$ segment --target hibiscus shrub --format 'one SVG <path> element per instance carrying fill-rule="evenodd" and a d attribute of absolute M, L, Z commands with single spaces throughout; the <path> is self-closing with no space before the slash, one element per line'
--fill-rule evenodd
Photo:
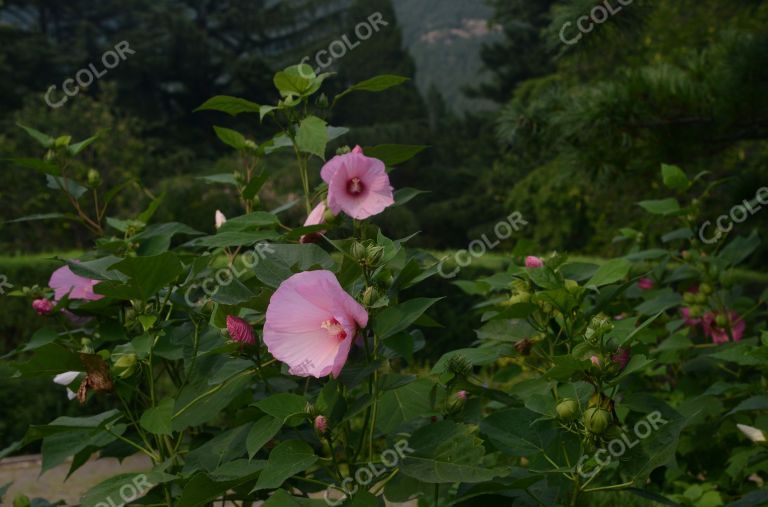
<path fill-rule="evenodd" d="M 108 217 L 109 202 L 128 185 L 102 191 L 99 175 L 76 161 L 96 137 L 77 143 L 24 127 L 46 150 L 43 160 L 24 159 L 24 163 L 47 175 L 50 187 L 64 193 L 74 211 L 42 217 L 77 221 L 94 233 L 94 249 L 52 273 L 48 287 L 17 290 L 49 324 L 16 350 L 11 365 L 17 378 L 51 377 L 75 403 L 113 407 L 84 417 L 60 417 L 46 425 L 32 426 L 23 439 L 0 453 L 0 457 L 42 440 L 43 472 L 71 460 L 71 474 L 94 454 L 123 458 L 139 452 L 152 462 L 146 472 L 117 475 L 89 490 L 80 501 L 83 506 L 121 504 L 194 506 L 229 500 L 248 505 L 375 505 L 412 499 L 428 505 L 453 505 L 495 500 L 504 505 L 595 505 L 602 496 L 624 491 L 667 504 L 715 505 L 756 486 L 765 453 L 736 432 L 739 423 L 748 437 L 760 441 L 764 422 L 752 412 L 764 408 L 762 345 L 755 336 L 765 316 L 761 305 L 730 284 L 729 271 L 756 247 L 756 236 L 735 239 L 725 248 L 700 244 L 690 231 L 697 218 L 695 204 L 683 208 L 674 198 L 640 204 L 653 213 L 685 221 L 682 227 L 662 239 L 674 249 L 641 249 L 648 239 L 632 228 L 621 232 L 631 246 L 626 256 L 598 265 L 570 261 L 564 256 L 531 257 L 502 273 L 456 284 L 488 299 L 477 307 L 483 322 L 475 339 L 424 369 L 417 354 L 426 344 L 419 327 L 439 325 L 427 314 L 438 298 L 400 298 L 401 292 L 438 273 L 436 258 L 404 247 L 408 238 L 387 239 L 369 218 L 417 196 L 417 189 L 392 189 L 387 171 L 418 154 L 423 147 L 402 145 L 342 148 L 325 163 L 328 143 L 348 130 L 326 124 L 332 108 L 350 92 L 380 92 L 405 81 L 389 74 L 358 83 L 331 100 L 319 93 L 327 74 L 316 76 L 308 66 L 292 66 L 274 76 L 281 101 L 269 106 L 220 95 L 199 107 L 235 115 L 252 113 L 280 128 L 274 138 L 258 143 L 229 128 L 214 127 L 219 138 L 239 153 L 241 170 L 208 178 L 235 187 L 245 214 L 234 218 L 215 213 L 215 234 L 204 234 L 178 222 L 149 224 L 163 197 L 153 198 L 146 210 L 134 218 Z M 281 149 L 294 152 L 303 192 L 300 199 L 274 210 L 262 209 L 259 193 L 270 176 L 263 160 Z M 304 206 L 308 219 L 298 228 L 282 222 L 281 213 L 294 205 Z M 695 186 L 680 170 L 670 187 L 682 194 Z"/>

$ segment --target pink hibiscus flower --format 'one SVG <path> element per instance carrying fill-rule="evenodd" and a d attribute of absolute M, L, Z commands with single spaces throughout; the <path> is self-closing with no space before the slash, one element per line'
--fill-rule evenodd
<path fill-rule="evenodd" d="M 253 345 L 256 343 L 255 335 L 251 326 L 243 319 L 239 317 L 231 315 L 226 316 L 226 326 L 229 334 L 233 341 L 244 344 Z"/>
<path fill-rule="evenodd" d="M 745 322 L 736 311 L 729 311 L 726 317 L 727 321 L 725 325 L 718 324 L 718 315 L 712 312 L 707 312 L 702 318 L 702 323 L 705 334 L 709 336 L 715 344 L 720 344 L 727 343 L 732 335 L 733 341 L 737 342 L 742 339 L 746 326 Z M 730 335 L 727 329 L 730 327 Z"/>
<path fill-rule="evenodd" d="M 527 256 L 525 259 L 525 266 L 528 268 L 540 268 L 544 266 L 543 261 L 539 257 L 533 256 Z"/>
<path fill-rule="evenodd" d="M 65 265 L 53 272 L 50 278 L 49 285 L 54 291 L 54 300 L 58 301 L 68 295 L 70 299 L 75 300 L 76 299 L 92 301 L 101 299 L 105 296 L 93 292 L 93 286 L 100 282 L 74 274 L 69 267 Z"/>
<path fill-rule="evenodd" d="M 325 202 L 321 201 L 309 214 L 304 224 L 304 227 L 322 224 L 324 221 L 324 215 L 327 209 Z M 324 233 L 326 231 L 318 231 L 320 232 L 302 235 L 300 239 L 300 243 L 309 243 L 317 241 L 319 239 L 319 235 Z"/>
<path fill-rule="evenodd" d="M 329 375 L 338 376 L 347 359 L 351 345 L 359 329 L 368 325 L 368 315 L 364 308 L 345 292 L 332 272 L 324 270 L 296 273 L 280 284 L 271 298 L 266 314 L 264 329 L 264 341 L 272 356 L 289 365 L 291 374 L 299 376 L 312 376 L 318 378 Z"/>
<path fill-rule="evenodd" d="M 362 153 L 362 149 L 358 146 L 350 153 L 336 156 L 324 165 L 321 171 L 321 177 L 328 185 L 328 205 L 333 213 L 337 214 L 342 211 L 353 218 L 362 220 L 379 213 L 394 203 L 393 189 L 386 171 L 385 164 L 380 160 L 366 156 Z"/>

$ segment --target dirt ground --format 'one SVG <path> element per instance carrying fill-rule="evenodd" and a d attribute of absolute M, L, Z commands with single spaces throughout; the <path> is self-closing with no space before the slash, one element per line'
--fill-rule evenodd
<path fill-rule="evenodd" d="M 41 462 L 39 454 L 5 459 L 0 461 L 0 486 L 4 485 L 9 482 L 14 482 L 2 501 L 2 505 L 11 505 L 15 496 L 21 493 L 27 495 L 30 499 L 38 497 L 53 501 L 64 500 L 67 505 L 77 505 L 82 494 L 98 483 L 118 473 L 135 472 L 147 470 L 152 467 L 149 459 L 140 455 L 131 456 L 120 464 L 114 457 L 89 461 L 65 481 L 66 475 L 69 469 L 69 463 L 59 466 L 40 475 Z"/>

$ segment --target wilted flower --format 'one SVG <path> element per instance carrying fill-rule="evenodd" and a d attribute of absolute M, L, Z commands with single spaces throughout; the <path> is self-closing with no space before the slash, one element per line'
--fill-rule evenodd
<path fill-rule="evenodd" d="M 245 320 L 239 317 L 231 315 L 226 316 L 226 326 L 229 334 L 233 341 L 243 344 L 254 345 L 256 342 L 255 336 L 252 328 Z"/>
<path fill-rule="evenodd" d="M 712 312 L 707 312 L 702 319 L 702 323 L 705 334 L 709 336 L 715 344 L 720 344 L 727 343 L 732 335 L 733 341 L 737 342 L 742 339 L 746 325 L 743 319 L 734 311 L 730 311 L 726 314 L 716 314 Z"/>
<path fill-rule="evenodd" d="M 327 420 L 325 416 L 319 414 L 314 421 L 314 426 L 318 433 L 325 434 L 328 428 Z"/>
<path fill-rule="evenodd" d="M 541 258 L 534 256 L 527 256 L 525 259 L 525 266 L 528 268 L 540 268 L 544 266 L 544 264 Z"/>
<path fill-rule="evenodd" d="M 217 209 L 215 212 L 215 228 L 218 229 L 225 223 L 226 223 L 227 219 L 225 215 L 219 210 Z"/>
<path fill-rule="evenodd" d="M 640 289 L 643 290 L 648 290 L 653 289 L 654 285 L 655 285 L 653 280 L 649 278 L 645 277 L 647 278 L 643 278 L 639 279 L 637 284 Z"/>
<path fill-rule="evenodd" d="M 328 206 L 335 215 L 342 211 L 351 217 L 357 219 L 364 219 L 382 212 L 386 208 L 394 203 L 394 196 L 385 165 L 381 160 L 365 156 L 360 148 L 356 147 L 352 152 L 336 156 L 324 165 L 321 171 L 321 177 L 328 185 Z"/>
<path fill-rule="evenodd" d="M 629 347 L 619 347 L 615 353 L 610 356 L 611 362 L 617 365 L 620 371 L 624 369 L 627 365 L 630 359 L 630 353 L 631 351 Z"/>
<path fill-rule="evenodd" d="M 32 305 L 33 309 L 37 312 L 38 315 L 45 315 L 50 314 L 54 307 L 54 304 L 49 300 L 44 298 L 40 298 L 33 301 Z"/>
<path fill-rule="evenodd" d="M 68 399 L 70 400 L 74 399 L 77 395 L 73 390 L 68 387 L 82 374 L 82 372 L 76 371 L 69 371 L 56 375 L 52 381 L 58 385 L 67 386 L 66 391 Z"/>
<path fill-rule="evenodd" d="M 321 201 L 309 214 L 304 224 L 304 227 L 322 224 L 324 221 L 324 216 L 327 210 L 327 208 L 324 201 Z M 309 243 L 314 242 L 318 239 L 319 235 L 324 233 L 326 231 L 318 231 L 320 232 L 300 236 L 300 243 Z"/>
<path fill-rule="evenodd" d="M 104 297 L 103 295 L 95 294 L 93 288 L 99 281 L 79 276 L 72 272 L 69 266 L 63 266 L 52 273 L 49 281 L 49 285 L 54 291 L 54 300 L 58 301 L 68 295 L 69 299 L 75 300 L 75 299 L 95 301 Z"/>
<path fill-rule="evenodd" d="M 764 434 L 760 429 L 750 426 L 741 424 L 737 424 L 737 428 L 748 438 L 753 442 L 757 443 L 761 443 L 766 442 L 766 438 Z"/>
<path fill-rule="evenodd" d="M 338 376 L 347 359 L 351 344 L 359 329 L 368 325 L 368 315 L 364 308 L 342 289 L 334 273 L 325 270 L 297 273 L 283 281 L 271 298 L 266 314 L 266 321 L 264 325 L 264 341 L 273 357 L 289 365 L 291 374 L 301 376 L 323 377 L 329 375 Z"/>
<path fill-rule="evenodd" d="M 531 340 L 527 338 L 515 342 L 514 346 L 517 352 L 524 356 L 530 355 L 530 350 L 533 344 Z"/>

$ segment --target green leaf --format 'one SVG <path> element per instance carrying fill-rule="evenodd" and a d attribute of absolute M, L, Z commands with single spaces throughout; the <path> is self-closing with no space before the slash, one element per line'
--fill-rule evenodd
<path fill-rule="evenodd" d="M 243 199 L 251 199 L 255 197 L 269 177 L 270 173 L 266 170 L 262 170 L 259 174 L 251 179 L 243 191 Z"/>
<path fill-rule="evenodd" d="M 52 176 L 51 174 L 46 175 L 48 189 L 49 188 L 56 190 L 62 190 L 77 200 L 87 191 L 87 188 L 80 185 L 75 181 L 65 177 Z"/>
<path fill-rule="evenodd" d="M 325 121 L 315 116 L 310 116 L 302 120 L 296 135 L 296 144 L 298 149 L 303 152 L 313 154 L 324 160 L 326 146 L 329 140 L 327 125 Z"/>
<path fill-rule="evenodd" d="M 235 149 L 238 150 L 244 149 L 246 140 L 244 136 L 238 132 L 234 130 L 218 126 L 214 126 L 213 128 L 217 136 L 222 142 Z"/>
<path fill-rule="evenodd" d="M 54 142 L 54 138 L 35 129 L 24 125 L 20 123 L 16 125 L 26 131 L 26 133 L 44 147 L 49 148 L 53 146 Z"/>
<path fill-rule="evenodd" d="M 407 442 L 409 447 L 402 449 L 405 457 L 400 466 L 402 473 L 428 483 L 470 483 L 488 481 L 499 475 L 501 471 L 489 469 L 483 466 L 485 451 L 482 440 L 473 434 L 469 426 L 446 420 L 419 428 Z"/>
<path fill-rule="evenodd" d="M 166 398 L 156 406 L 145 411 L 141 417 L 140 424 L 144 429 L 153 434 L 160 435 L 171 435 L 172 431 L 171 422 L 174 411 L 174 400 L 170 398 Z"/>
<path fill-rule="evenodd" d="M 214 110 L 223 112 L 235 116 L 241 113 L 259 113 L 261 106 L 245 99 L 229 96 L 218 95 L 211 98 L 193 111 L 208 110 Z"/>
<path fill-rule="evenodd" d="M 267 467 L 262 471 L 252 492 L 265 489 L 272 489 L 280 487 L 284 481 L 297 474 L 307 469 L 315 463 L 318 459 L 308 444 L 302 441 L 290 440 L 281 443 L 271 451 L 268 461 Z"/>
<path fill-rule="evenodd" d="M 394 193 L 394 206 L 401 206 L 406 204 L 419 195 L 429 193 L 428 191 L 420 190 L 413 188 L 406 187 L 396 190 Z"/>
<path fill-rule="evenodd" d="M 229 184 L 233 185 L 237 185 L 234 174 L 230 173 L 221 173 L 219 174 L 215 174 L 203 176 L 198 176 L 197 178 L 213 183 Z"/>
<path fill-rule="evenodd" d="M 42 328 L 35 333 L 30 340 L 22 350 L 24 352 L 35 350 L 41 347 L 49 344 L 55 342 L 59 335 L 53 330 L 49 328 Z"/>
<path fill-rule="evenodd" d="M 380 92 L 399 85 L 409 80 L 409 78 L 401 76 L 384 74 L 377 76 L 355 84 L 350 87 L 346 90 L 338 95 L 334 99 L 334 103 L 343 97 L 350 93 L 358 91 L 373 92 Z"/>
<path fill-rule="evenodd" d="M 253 267 L 253 271 L 258 279 L 263 283 L 271 287 L 276 288 L 286 279 L 294 274 L 293 270 L 300 271 L 307 271 L 314 268 L 329 269 L 335 267 L 335 262 L 327 252 L 315 244 L 270 244 L 268 249 L 263 249 L 261 260 Z"/>
<path fill-rule="evenodd" d="M 218 234 L 230 232 L 239 232 L 252 231 L 267 227 L 272 227 L 278 224 L 279 221 L 276 215 L 263 211 L 257 211 L 248 214 L 229 219 L 219 229 Z"/>
<path fill-rule="evenodd" d="M 77 216 L 69 214 L 57 213 L 47 213 L 43 214 L 38 214 L 30 215 L 7 221 L 6 223 L 16 223 L 29 221 L 46 220 L 58 219 L 73 220 L 78 220 Z"/>
<path fill-rule="evenodd" d="M 514 456 L 533 456 L 545 449 L 557 436 L 557 430 L 547 421 L 536 422 L 540 419 L 540 415 L 524 408 L 511 408 L 494 413 L 480 423 L 480 431 L 488 436 L 491 443 L 507 455 Z"/>
<path fill-rule="evenodd" d="M 389 307 L 384 310 L 375 317 L 372 326 L 374 331 L 381 340 L 385 339 L 395 334 L 405 330 L 419 318 L 425 311 L 442 298 L 416 298 L 394 306 Z"/>
<path fill-rule="evenodd" d="M 125 274 L 129 277 L 128 282 L 106 281 L 94 287 L 96 293 L 103 294 L 121 299 L 138 299 L 147 301 L 161 289 L 177 279 L 183 269 L 181 263 L 175 254 L 168 251 L 159 255 L 143 257 L 133 257 L 125 259 L 111 266 L 111 268 Z"/>
<path fill-rule="evenodd" d="M 109 478 L 101 482 L 87 491 L 80 500 L 80 507 L 99 507 L 103 505 L 120 505 L 124 503 L 132 504 L 137 500 L 145 495 L 155 486 L 175 480 L 175 476 L 158 471 L 148 471 L 120 474 Z M 125 497 L 127 492 L 129 498 Z"/>
<path fill-rule="evenodd" d="M 672 215 L 680 211 L 680 206 L 678 202 L 675 198 L 666 198 L 668 199 L 654 200 L 647 200 L 639 202 L 638 204 L 647 211 L 653 214 L 661 215 L 665 216 Z"/>
<path fill-rule="evenodd" d="M 60 170 L 56 165 L 39 159 L 31 158 L 8 158 L 7 161 L 14 165 L 27 169 L 31 169 L 44 174 L 48 174 L 58 176 L 60 175 Z"/>
<path fill-rule="evenodd" d="M 91 144 L 98 139 L 98 135 L 95 135 L 77 143 L 68 146 L 67 149 L 70 154 L 74 156 L 78 155 L 81 152 Z"/>
<path fill-rule="evenodd" d="M 616 258 L 618 259 L 613 259 L 600 266 L 597 271 L 586 284 L 589 287 L 599 287 L 615 283 L 625 278 L 628 274 L 632 266 L 631 262 L 623 258 Z"/>
<path fill-rule="evenodd" d="M 538 286 L 544 289 L 557 289 L 563 287 L 563 283 L 560 277 L 550 268 L 546 266 L 544 266 L 537 268 L 525 268 L 532 281 Z"/>
<path fill-rule="evenodd" d="M 247 437 L 246 447 L 250 459 L 269 441 L 276 436 L 283 424 L 281 419 L 268 415 L 258 419 L 251 429 Z"/>
<path fill-rule="evenodd" d="M 308 65 L 304 64 L 289 67 L 276 73 L 273 79 L 274 85 L 282 97 L 304 96 L 312 87 L 313 82 L 316 76 L 312 68 Z"/>
<path fill-rule="evenodd" d="M 678 166 L 672 165 L 662 164 L 661 169 L 663 182 L 665 186 L 673 190 L 684 191 L 689 187 L 690 183 L 685 173 Z"/>
<path fill-rule="evenodd" d="M 404 423 L 420 417 L 427 417 L 436 413 L 432 408 L 432 394 L 435 383 L 427 379 L 422 379 L 385 392 L 380 398 L 376 421 L 376 428 L 382 433 L 391 433 Z"/>
<path fill-rule="evenodd" d="M 384 144 L 375 146 L 364 148 L 364 154 L 369 157 L 376 158 L 384 162 L 386 166 L 392 167 L 403 163 L 414 157 L 429 146 L 423 145 Z"/>
<path fill-rule="evenodd" d="M 237 375 L 220 384 L 213 386 L 209 385 L 207 379 L 201 379 L 183 388 L 176 401 L 172 421 L 172 427 L 174 431 L 180 431 L 189 427 L 202 424 L 220 416 L 220 414 L 231 402 L 251 385 L 252 381 L 250 372 Z"/>
<path fill-rule="evenodd" d="M 259 401 L 254 405 L 267 414 L 278 420 L 283 424 L 291 417 L 298 414 L 304 414 L 307 404 L 307 400 L 302 396 L 290 393 L 279 393 Z"/>

